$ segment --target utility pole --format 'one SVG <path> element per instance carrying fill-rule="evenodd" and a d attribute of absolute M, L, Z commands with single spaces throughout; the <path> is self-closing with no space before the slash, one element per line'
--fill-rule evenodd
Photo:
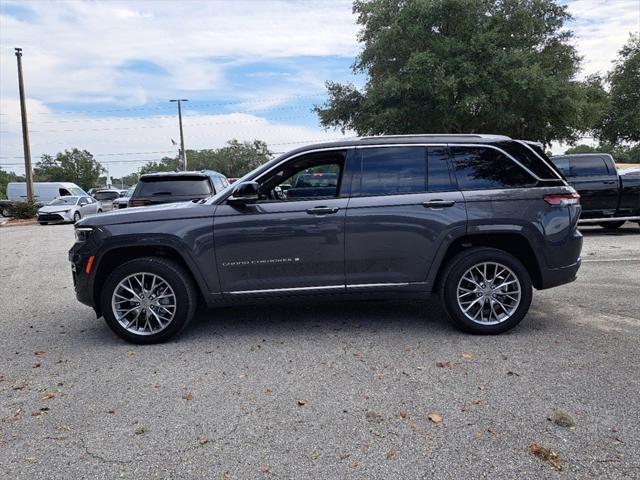
<path fill-rule="evenodd" d="M 22 125 L 23 143 L 26 181 L 27 198 L 29 202 L 33 202 L 33 184 L 31 158 L 29 139 L 27 120 L 27 116 L 22 65 L 22 48 L 15 48 L 15 54 L 17 58 L 17 62 L 19 86 L 19 90 L 21 113 Z"/>
<path fill-rule="evenodd" d="M 187 171 L 187 161 L 185 148 L 184 143 L 183 127 L 182 122 L 181 106 L 181 102 L 185 102 L 189 99 L 171 99 L 170 102 L 177 102 L 178 108 L 179 125 L 180 135 L 180 151 L 182 159 L 183 166 L 183 170 Z"/>

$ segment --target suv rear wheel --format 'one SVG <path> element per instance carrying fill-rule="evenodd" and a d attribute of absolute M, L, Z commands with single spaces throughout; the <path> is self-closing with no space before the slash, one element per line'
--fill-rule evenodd
<path fill-rule="evenodd" d="M 529 309 L 532 298 L 532 286 L 530 277 L 524 265 L 515 257 L 501 250 L 490 248 L 471 248 L 455 256 L 448 264 L 444 273 L 441 294 L 445 308 L 453 323 L 462 330 L 474 334 L 498 334 L 515 327 L 524 317 Z"/>
<path fill-rule="evenodd" d="M 147 344 L 163 342 L 178 334 L 189 322 L 193 316 L 197 305 L 197 298 L 195 288 L 191 279 L 181 266 L 172 261 L 157 257 L 143 257 L 125 263 L 114 270 L 108 277 L 103 285 L 101 297 L 101 306 L 104 317 L 109 327 L 122 338 L 132 343 Z"/>

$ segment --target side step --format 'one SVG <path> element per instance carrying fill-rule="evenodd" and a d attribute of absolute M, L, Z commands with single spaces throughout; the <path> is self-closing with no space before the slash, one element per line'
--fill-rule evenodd
<path fill-rule="evenodd" d="M 626 217 L 608 217 L 600 218 L 580 219 L 579 222 L 581 224 L 602 223 L 607 222 L 630 221 L 640 221 L 640 216 L 628 216 Z"/>

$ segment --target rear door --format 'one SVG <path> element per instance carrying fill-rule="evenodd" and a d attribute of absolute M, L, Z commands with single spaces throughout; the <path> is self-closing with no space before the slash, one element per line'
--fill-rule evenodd
<path fill-rule="evenodd" d="M 424 282 L 437 249 L 445 237 L 457 229 L 464 233 L 466 226 L 466 210 L 462 194 L 458 191 L 448 165 L 447 146 L 382 146 L 358 148 L 359 172 L 354 178 L 352 186 L 353 193 L 347 211 L 346 226 L 345 258 L 347 287 L 351 289 L 364 289 Z"/>

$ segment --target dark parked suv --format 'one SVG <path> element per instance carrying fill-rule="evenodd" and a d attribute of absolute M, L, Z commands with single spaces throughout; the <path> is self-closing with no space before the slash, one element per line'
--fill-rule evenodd
<path fill-rule="evenodd" d="M 532 287 L 543 289 L 573 281 L 579 268 L 582 237 L 576 228 L 580 212 L 579 195 L 568 185 L 538 145 L 499 136 L 473 135 L 419 135 L 367 138 L 302 147 L 266 163 L 220 193 L 205 200 L 122 211 L 84 219 L 76 224 L 77 241 L 69 252 L 77 298 L 94 309 L 118 335 L 131 342 L 149 343 L 167 340 L 186 326 L 200 302 L 209 306 L 265 298 L 324 294 L 394 296 L 439 292 L 453 323 L 469 333 L 498 334 L 519 324 L 532 302 Z"/>
<path fill-rule="evenodd" d="M 160 172 L 142 175 L 128 201 L 128 207 L 142 206 L 203 199 L 211 196 L 225 189 L 230 184 L 225 176 L 215 171 L 205 170 L 201 171 Z"/>

